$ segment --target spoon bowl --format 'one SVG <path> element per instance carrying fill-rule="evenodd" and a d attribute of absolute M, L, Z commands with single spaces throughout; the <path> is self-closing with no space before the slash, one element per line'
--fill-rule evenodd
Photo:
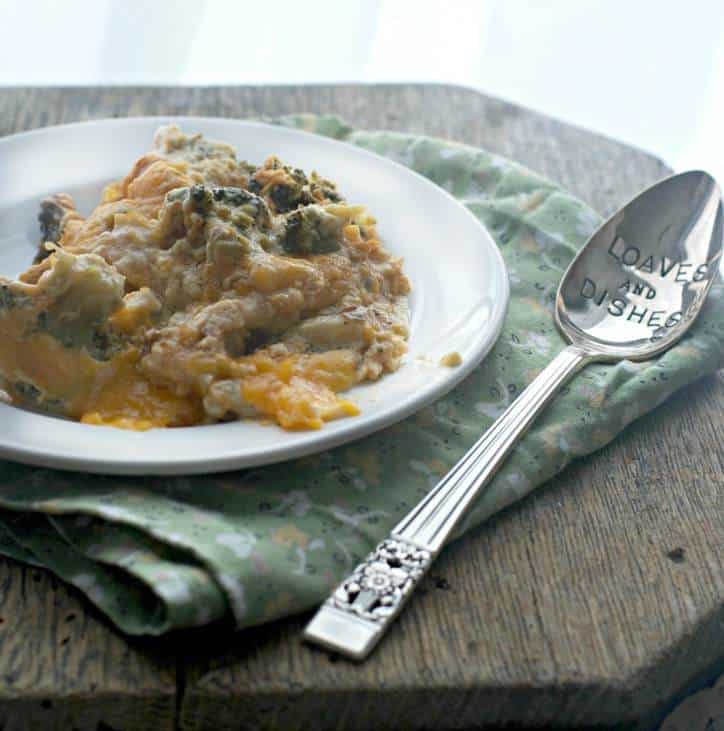
<path fill-rule="evenodd" d="M 569 266 L 558 288 L 555 316 L 558 327 L 568 340 L 598 360 L 646 360 L 667 349 L 685 333 L 694 321 L 717 274 L 722 248 L 723 215 L 720 190 L 715 180 L 704 171 L 689 171 L 664 179 L 638 195 L 609 219 L 594 233 Z"/>

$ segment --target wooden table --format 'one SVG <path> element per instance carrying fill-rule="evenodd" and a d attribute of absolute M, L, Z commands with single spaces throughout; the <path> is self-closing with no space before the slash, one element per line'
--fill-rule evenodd
<path fill-rule="evenodd" d="M 499 722 L 650 726 L 686 688 L 716 674 L 724 656 L 724 381 L 720 374 L 697 383 L 630 428 L 604 451 L 564 472 L 550 484 L 448 550 L 393 631 L 369 661 L 358 667 L 299 644 L 304 617 L 232 635 L 197 631 L 154 641 L 124 638 L 79 596 L 48 574 L 7 561 L 0 562 L 0 725 L 4 729 L 314 729 L 328 726 L 352 728 L 471 728 Z M 0 135 L 52 124 L 102 117 L 150 114 L 191 114 L 242 117 L 300 112 L 336 112 L 358 126 L 426 133 L 479 145 L 519 160 L 571 190 L 606 214 L 642 187 L 668 173 L 665 165 L 646 153 L 464 88 L 428 85 L 298 87 L 42 89 L 0 89 Z"/>

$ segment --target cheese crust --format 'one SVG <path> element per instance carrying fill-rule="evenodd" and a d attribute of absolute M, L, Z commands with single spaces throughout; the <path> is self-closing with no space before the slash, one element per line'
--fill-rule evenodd
<path fill-rule="evenodd" d="M 135 429 L 184 426 L 245 418 L 263 418 L 288 429 L 317 429 L 327 420 L 358 414 L 357 406 L 338 394 L 363 381 L 374 380 L 399 368 L 408 336 L 407 295 L 411 289 L 400 260 L 390 255 L 379 240 L 374 219 L 364 206 L 347 204 L 331 181 L 288 166 L 272 156 L 260 168 L 238 160 L 231 146 L 184 133 L 174 125 L 157 130 L 153 150 L 139 159 L 125 178 L 107 186 L 98 207 L 85 219 L 68 196 L 60 193 L 43 202 L 40 219 L 44 237 L 35 263 L 16 281 L 0 278 L 0 375 L 13 403 L 90 423 Z"/>

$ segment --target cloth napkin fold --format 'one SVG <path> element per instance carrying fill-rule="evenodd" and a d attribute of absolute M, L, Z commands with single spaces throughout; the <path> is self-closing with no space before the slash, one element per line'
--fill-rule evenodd
<path fill-rule="evenodd" d="M 355 443 L 287 464 L 219 475 L 173 478 L 116 478 L 55 471 L 0 461 L 0 552 L 19 561 L 44 567 L 77 587 L 125 633 L 158 635 L 173 629 L 203 625 L 227 617 L 241 629 L 306 609 L 320 602 L 344 576 L 438 480 L 565 344 L 553 325 L 553 302 L 557 285 L 568 262 L 599 223 L 599 215 L 555 185 L 515 163 L 474 148 L 440 140 L 396 133 L 356 131 L 336 118 L 299 115 L 275 121 L 340 139 L 389 157 L 421 173 L 460 199 L 487 227 L 499 245 L 510 273 L 511 300 L 502 335 L 482 365 L 449 395 L 397 425 Z M 678 345 L 651 362 L 590 366 L 580 373 L 536 422 L 459 529 L 458 536 L 545 482 L 573 459 L 600 449 L 629 423 L 658 405 L 677 389 L 724 365 L 724 288 L 715 285 L 699 321 Z"/>

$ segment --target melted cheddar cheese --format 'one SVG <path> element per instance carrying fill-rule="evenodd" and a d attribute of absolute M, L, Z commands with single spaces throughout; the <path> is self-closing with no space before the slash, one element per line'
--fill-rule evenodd
<path fill-rule="evenodd" d="M 270 419 L 286 429 L 318 429 L 328 420 L 358 414 L 357 406 L 339 394 L 358 384 L 397 369 L 406 349 L 408 283 L 400 263 L 383 248 L 372 217 L 363 206 L 346 204 L 331 181 L 285 165 L 272 156 L 260 168 L 238 160 L 231 146 L 184 134 L 172 125 L 158 130 L 153 150 L 138 160 L 123 180 L 109 183 L 96 210 L 84 218 L 67 195 L 61 193 L 45 201 L 40 214 L 43 238 L 36 262 L 16 281 L 0 278 L 0 375 L 12 402 L 89 423 L 137 430 L 184 426 L 241 418 Z"/>

